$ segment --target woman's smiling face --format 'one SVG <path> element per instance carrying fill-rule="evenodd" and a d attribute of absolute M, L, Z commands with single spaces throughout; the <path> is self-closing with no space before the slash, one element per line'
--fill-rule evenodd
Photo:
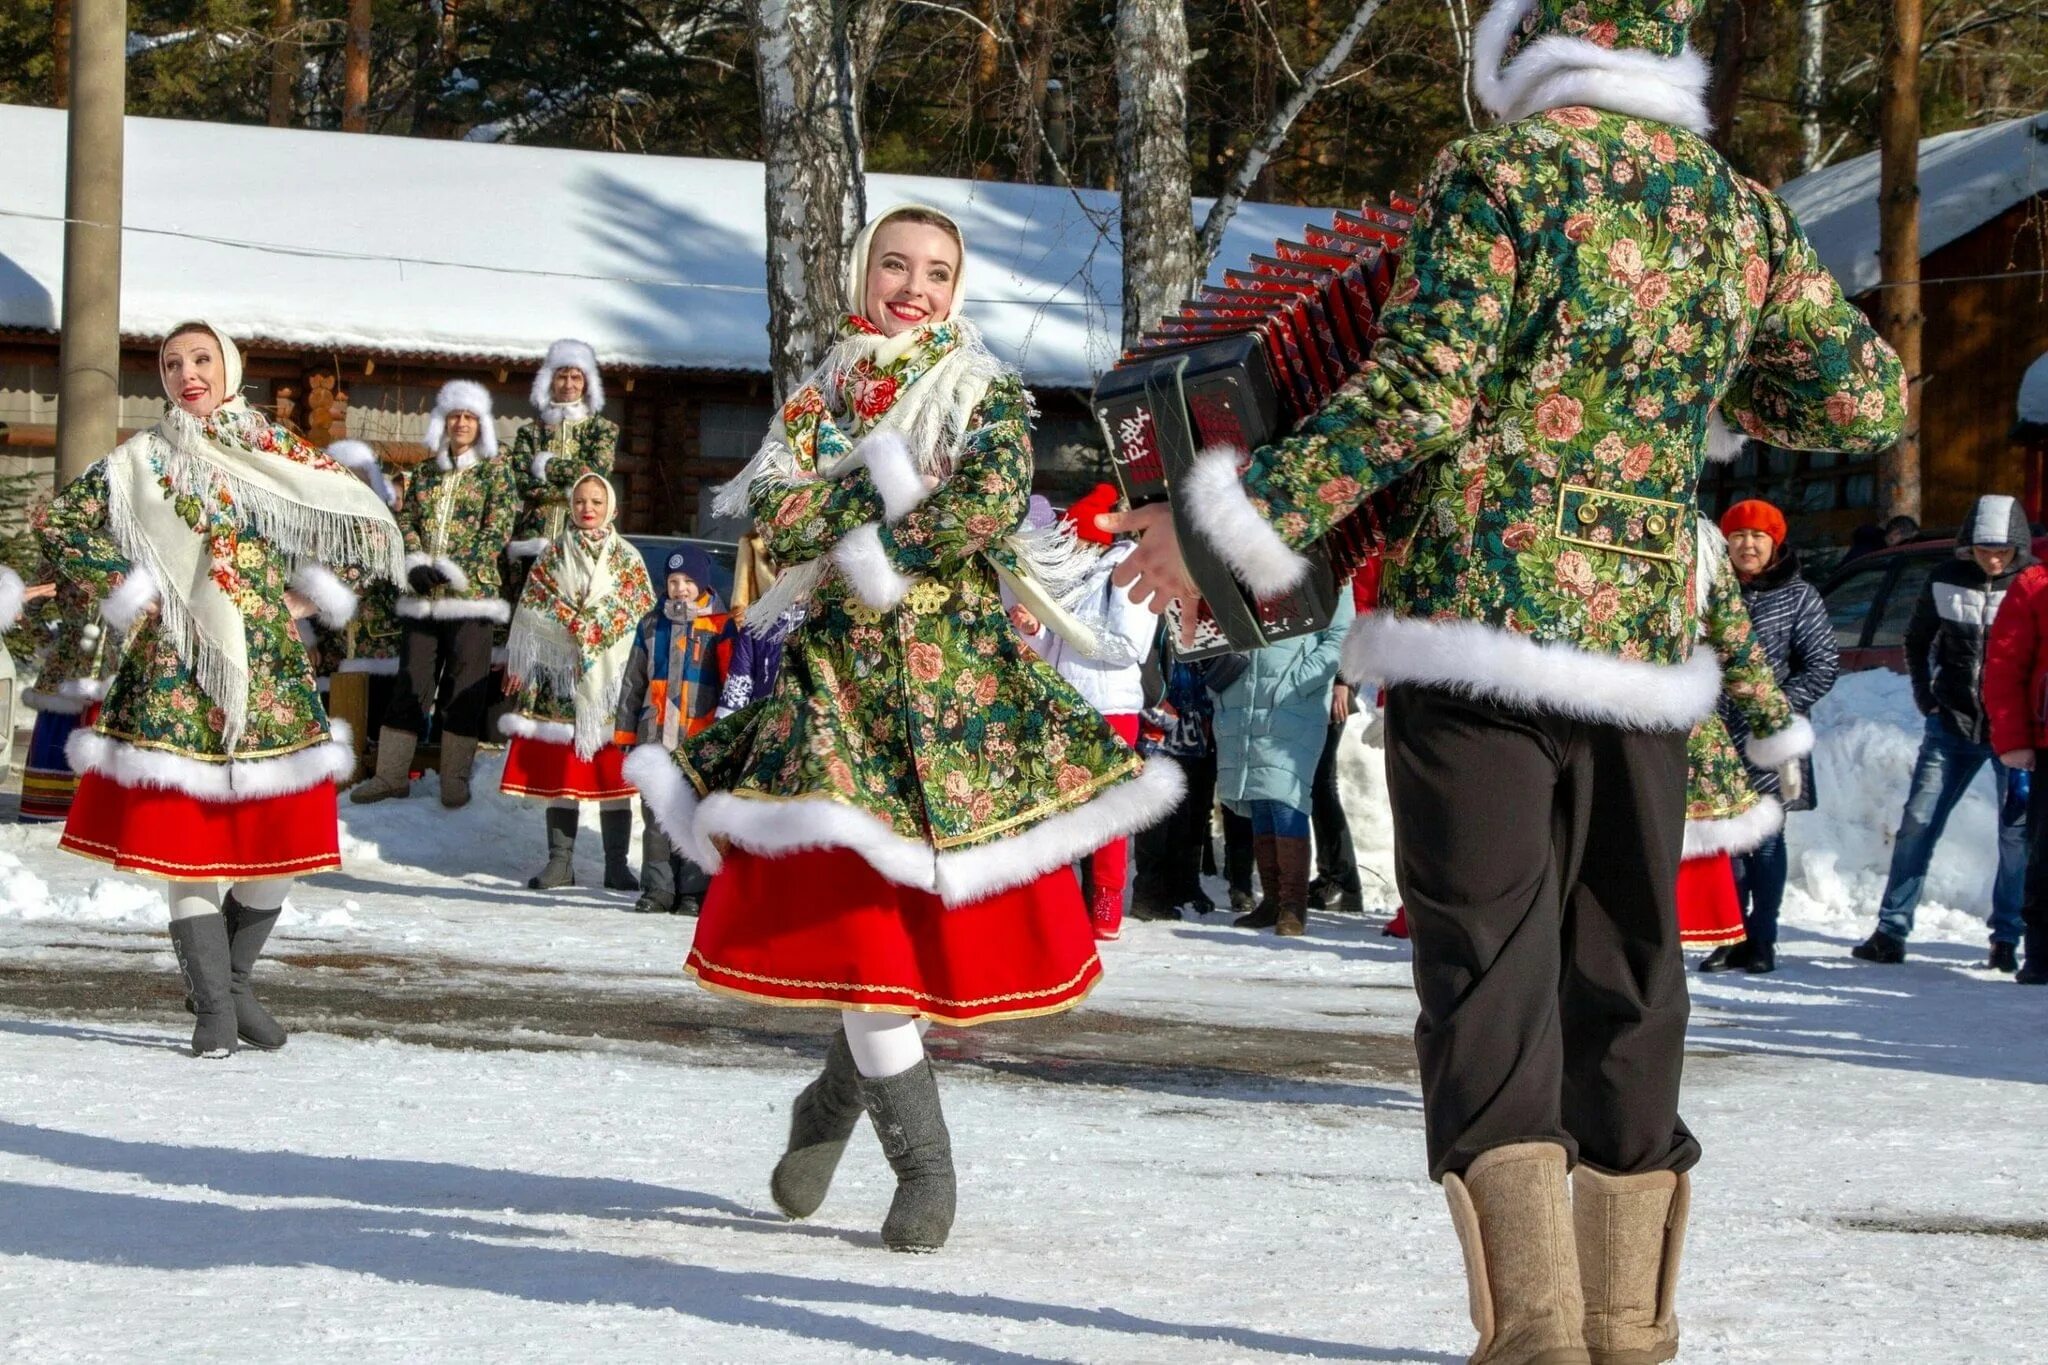
<path fill-rule="evenodd" d="M 960 247 L 950 232 L 933 224 L 894 218 L 878 228 L 871 241 L 862 314 L 886 336 L 894 336 L 925 323 L 949 317 L 960 266 Z"/>

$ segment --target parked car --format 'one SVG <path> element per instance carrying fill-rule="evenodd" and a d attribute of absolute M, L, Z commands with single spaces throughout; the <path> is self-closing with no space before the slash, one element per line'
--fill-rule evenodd
<path fill-rule="evenodd" d="M 642 556 L 657 597 L 661 595 L 667 556 L 679 547 L 691 547 L 703 553 L 713 566 L 712 580 L 707 584 L 723 602 L 730 604 L 736 571 L 738 547 L 736 543 L 691 537 L 629 534 L 626 538 Z"/>
<path fill-rule="evenodd" d="M 1868 554 L 1839 567 L 1820 588 L 1835 632 L 1843 671 L 1850 672 L 1882 667 L 1900 673 L 1907 672 L 1904 637 L 1917 602 L 1931 572 L 1954 556 L 1956 542 L 1952 536 L 1914 540 Z M 2048 559 L 2048 536 L 2037 536 L 2032 547 L 2037 558 Z"/>

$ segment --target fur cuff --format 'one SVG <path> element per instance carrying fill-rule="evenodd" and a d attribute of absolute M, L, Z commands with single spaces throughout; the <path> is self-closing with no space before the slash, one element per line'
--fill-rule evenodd
<path fill-rule="evenodd" d="M 1738 855 L 1753 851 L 1783 827 L 1785 811 L 1777 797 L 1765 795 L 1747 811 L 1728 818 L 1686 821 L 1684 830 L 1683 857 L 1689 859 L 1723 853 Z"/>
<path fill-rule="evenodd" d="M 142 614 L 160 601 L 159 587 L 150 570 L 143 565 L 132 565 L 122 584 L 103 599 L 100 608 L 101 617 L 117 631 L 128 634 Z"/>
<path fill-rule="evenodd" d="M 886 522 L 893 525 L 918 507 L 930 494 L 911 457 L 908 446 L 901 435 L 893 431 L 881 431 L 872 434 L 860 442 L 856 452 L 864 463 L 883 501 Z"/>
<path fill-rule="evenodd" d="M 13 569 L 0 566 L 0 631 L 10 630 L 20 621 L 25 601 L 26 585 Z"/>
<path fill-rule="evenodd" d="M 1795 716 L 1789 725 L 1769 735 L 1752 734 L 1745 742 L 1744 751 L 1749 760 L 1759 768 L 1777 769 L 1804 758 L 1814 750 L 1816 738 L 1814 728 L 1806 717 Z"/>
<path fill-rule="evenodd" d="M 880 539 L 879 528 L 871 522 L 845 535 L 831 553 L 831 558 L 850 587 L 863 604 L 874 610 L 891 610 L 901 602 L 914 580 L 894 568 Z"/>
<path fill-rule="evenodd" d="M 508 543 L 506 550 L 508 557 L 514 560 L 524 561 L 537 559 L 544 551 L 548 543 L 546 537 L 537 537 L 532 539 L 516 540 Z"/>
<path fill-rule="evenodd" d="M 1686 731 L 1714 709 L 1722 683 L 1719 665 L 1711 650 L 1696 648 L 1684 663 L 1663 665 L 1598 654 L 1564 642 L 1541 642 L 1482 621 L 1463 619 L 1431 620 L 1374 612 L 1357 620 L 1344 646 L 1342 673 L 1348 681 L 1436 687 L 1508 706 L 1644 731 Z"/>
<path fill-rule="evenodd" d="M 515 712 L 508 712 L 501 717 L 499 728 L 503 735 L 559 745 L 573 745 L 575 736 L 573 723 L 541 720 Z"/>
<path fill-rule="evenodd" d="M 500 598 L 423 598 L 406 594 L 397 600 L 396 612 L 399 616 L 411 620 L 451 621 L 456 620 L 487 620 L 501 623 L 510 622 L 511 604 Z"/>
<path fill-rule="evenodd" d="M 32 688 L 24 690 L 21 695 L 22 704 L 39 713 L 79 716 L 92 704 L 93 698 L 65 691 L 67 684 L 52 692 Z"/>
<path fill-rule="evenodd" d="M 1473 86 L 1483 105 L 1500 120 L 1511 122 L 1554 109 L 1580 105 L 1678 126 L 1704 136 L 1712 126 L 1704 97 L 1710 73 L 1704 60 L 1688 46 L 1673 58 L 1642 50 L 1605 48 L 1586 39 L 1552 32 L 1523 47 L 1504 68 L 1500 58 L 1535 0 L 1496 0 L 1475 28 L 1472 50 Z"/>
<path fill-rule="evenodd" d="M 314 604 L 318 621 L 327 628 L 337 630 L 347 625 L 357 611 L 358 597 L 333 572 L 321 564 L 309 562 L 300 566 L 293 576 L 291 586 Z"/>
<path fill-rule="evenodd" d="M 624 762 L 623 773 L 627 781 L 639 792 L 654 820 L 685 856 L 707 872 L 717 872 L 723 860 L 716 847 L 700 837 L 696 826 L 700 800 L 693 786 L 683 776 L 672 753 L 656 742 L 633 746 Z"/>
<path fill-rule="evenodd" d="M 1224 446 L 1205 450 L 1184 482 L 1182 504 L 1199 534 L 1255 597 L 1265 599 L 1283 594 L 1301 583 L 1310 562 L 1291 548 L 1252 506 L 1238 473 L 1239 453 Z"/>
<path fill-rule="evenodd" d="M 1729 464 L 1740 458 L 1749 438 L 1741 432 L 1728 425 L 1717 410 L 1710 415 L 1707 425 L 1705 459 L 1716 464 Z"/>
<path fill-rule="evenodd" d="M 535 454 L 530 465 L 532 477 L 536 481 L 541 481 L 545 479 L 545 472 L 548 465 L 554 457 L 553 453 L 543 451 Z"/>
<path fill-rule="evenodd" d="M 329 738 L 282 756 L 238 761 L 212 761 L 164 751 L 140 749 L 88 728 L 75 731 L 66 743 L 66 755 L 74 773 L 94 772 L 126 788 L 155 788 L 177 791 L 201 801 L 235 802 L 299 792 L 326 782 L 343 783 L 353 775 L 357 763 L 349 725 L 337 718 L 329 718 Z"/>
<path fill-rule="evenodd" d="M 445 557 L 437 557 L 431 561 L 431 565 L 445 575 L 448 581 L 446 586 L 449 590 L 459 593 L 467 593 L 470 589 L 470 582 L 466 574 L 456 563 Z"/>

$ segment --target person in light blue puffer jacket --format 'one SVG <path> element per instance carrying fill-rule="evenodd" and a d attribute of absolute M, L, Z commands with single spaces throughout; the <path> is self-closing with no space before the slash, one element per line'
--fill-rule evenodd
<path fill-rule="evenodd" d="M 1313 781 L 1324 745 L 1342 642 L 1356 615 L 1348 591 L 1325 630 L 1273 644 L 1248 654 L 1245 669 L 1218 692 L 1214 718 L 1219 798 L 1230 810 L 1253 820 L 1255 854 L 1262 890 L 1260 904 L 1233 922 L 1240 927 L 1273 928 L 1278 935 L 1295 936 L 1305 932 L 1311 863 L 1309 828 Z"/>

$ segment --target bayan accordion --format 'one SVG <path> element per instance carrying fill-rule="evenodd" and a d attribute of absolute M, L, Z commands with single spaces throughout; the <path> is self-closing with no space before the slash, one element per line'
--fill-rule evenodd
<path fill-rule="evenodd" d="M 1377 316 L 1392 287 L 1398 250 L 1412 225 L 1416 204 L 1396 196 L 1389 205 L 1337 213 L 1328 227 L 1308 225 L 1300 242 L 1280 240 L 1271 255 L 1254 255 L 1246 267 L 1224 271 L 1221 286 L 1207 286 L 1145 336 L 1097 384 L 1093 402 L 1124 497 L 1132 507 L 1164 499 L 1172 508 L 1183 554 L 1202 601 L 1190 646 L 1175 645 L 1183 659 L 1247 650 L 1326 628 L 1354 571 L 1384 545 L 1391 498 L 1383 492 L 1360 506 L 1305 552 L 1312 566 L 1302 585 L 1280 597 L 1256 599 L 1248 595 L 1178 503 L 1178 490 L 1203 450 L 1222 445 L 1248 453 L 1287 434 L 1316 412 L 1364 365 L 1378 331 Z M 1169 609 L 1170 639 L 1181 639 L 1179 611 Z"/>

